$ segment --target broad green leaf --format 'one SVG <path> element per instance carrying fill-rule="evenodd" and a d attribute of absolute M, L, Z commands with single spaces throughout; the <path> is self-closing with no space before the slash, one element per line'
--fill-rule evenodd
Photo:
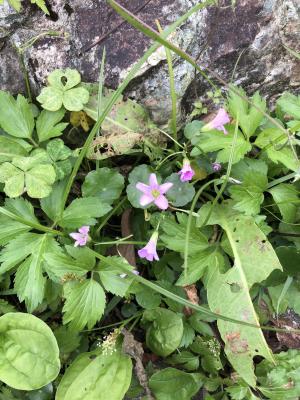
<path fill-rule="evenodd" d="M 36 124 L 36 128 L 38 137 L 40 142 L 42 142 L 54 137 L 61 136 L 64 130 L 68 125 L 68 123 L 59 122 L 63 119 L 66 111 L 62 108 L 57 111 L 53 112 L 45 110 L 41 111 L 37 119 Z"/>
<path fill-rule="evenodd" d="M 25 156 L 27 155 L 27 151 L 22 145 L 17 142 L 12 138 L 7 137 L 3 136 L 0 136 L 0 163 L 7 161 L 11 161 L 15 156 Z"/>
<path fill-rule="evenodd" d="M 283 135 L 282 131 L 277 128 L 267 128 L 258 135 L 256 140 L 254 144 L 264 151 L 265 151 L 269 159 L 276 164 L 279 162 L 285 166 L 289 169 L 293 171 L 299 171 L 299 163 L 296 159 L 290 147 L 286 137 L 282 137 Z M 291 140 L 292 144 L 295 141 Z"/>
<path fill-rule="evenodd" d="M 284 222 L 292 223 L 295 222 L 296 215 L 299 203 L 299 199 L 298 192 L 294 186 L 290 184 L 286 184 L 282 183 L 270 189 L 269 191 L 278 207 L 282 216 Z"/>
<path fill-rule="evenodd" d="M 209 219 L 208 224 L 219 224 L 225 231 L 234 254 L 234 266 L 223 274 L 216 269 L 209 280 L 207 286 L 208 302 L 212 311 L 222 314 L 228 317 L 259 325 L 259 322 L 249 292 L 254 284 L 264 281 L 274 269 L 282 270 L 280 263 L 271 245 L 251 217 L 244 216 L 235 212 L 232 208 L 232 202 L 225 201 L 220 205 L 216 205 Z M 218 327 L 225 345 L 225 351 L 229 361 L 242 378 L 251 386 L 255 387 L 256 383 L 252 358 L 258 354 L 274 363 L 274 359 L 261 330 L 224 321 L 218 319 Z M 210 209 L 211 205 L 207 204 L 200 209 L 200 217 L 204 219 Z"/>
<path fill-rule="evenodd" d="M 296 247 L 292 246 L 280 246 L 276 248 L 276 253 L 280 261 L 283 268 L 283 270 L 285 274 L 296 278 L 300 278 L 300 267 L 299 269 L 300 261 L 300 252 Z"/>
<path fill-rule="evenodd" d="M 151 390 L 154 394 L 157 400 L 189 400 L 195 396 L 203 385 L 202 374 L 184 372 L 174 368 L 165 368 L 157 372 L 152 375 L 149 381 L 149 386 Z"/>
<path fill-rule="evenodd" d="M 285 113 L 295 118 L 296 119 L 300 119 L 300 96 L 293 95 L 292 93 L 286 92 L 278 99 L 277 103 Z"/>
<path fill-rule="evenodd" d="M 51 330 L 43 321 L 32 315 L 21 313 L 8 313 L 0 318 L 0 331 L 1 335 L 0 358 L 0 380 L 11 387 L 21 390 L 32 390 L 41 388 L 56 378 L 60 370 L 59 351 L 55 338 Z"/>
<path fill-rule="evenodd" d="M 90 196 L 97 197 L 100 201 L 108 204 L 112 204 L 114 200 L 119 198 L 124 186 L 124 180 L 123 176 L 116 171 L 112 169 L 106 168 L 101 168 L 94 171 L 90 171 L 87 175 L 82 186 L 82 192 L 84 197 Z"/>
<path fill-rule="evenodd" d="M 29 221 L 33 223 L 39 223 L 39 222 L 34 213 L 34 209 L 31 203 L 25 199 L 23 198 L 18 198 L 16 199 L 6 199 L 5 202 L 5 209 L 6 209 L 12 213 Z"/>
<path fill-rule="evenodd" d="M 98 268 L 101 282 L 105 289 L 110 292 L 117 296 L 124 297 L 128 290 L 133 280 L 131 276 L 122 277 L 124 273 L 124 270 L 132 271 L 133 267 L 123 258 L 115 256 L 108 258 L 115 263 L 113 267 L 110 262 L 106 264 L 103 260 Z M 120 265 L 120 267 L 117 266 Z"/>
<path fill-rule="evenodd" d="M 56 175 L 54 168 L 49 164 L 45 165 L 41 165 L 34 167 L 30 170 L 25 173 L 25 185 L 26 191 L 30 197 L 35 198 L 40 198 L 47 197 L 50 193 L 52 189 L 52 185 L 55 181 Z"/>
<path fill-rule="evenodd" d="M 147 184 L 149 184 L 149 177 L 152 171 L 148 165 L 143 164 L 134 168 L 129 175 L 128 180 L 129 180 L 129 184 L 126 189 L 129 202 L 131 203 L 133 207 L 138 208 L 148 208 L 146 207 L 141 206 L 139 201 L 142 194 L 137 188 L 136 190 L 136 183 L 141 182 Z"/>
<path fill-rule="evenodd" d="M 82 330 L 87 325 L 88 329 L 91 329 L 101 317 L 104 311 L 105 305 L 105 295 L 101 285 L 92 279 L 91 279 L 80 282 L 75 282 L 67 283 L 64 288 L 64 296 L 66 299 L 63 309 L 64 316 L 63 321 L 64 324 L 70 323 L 70 327 L 75 330 Z"/>
<path fill-rule="evenodd" d="M 146 343 L 148 348 L 156 354 L 160 356 L 165 357 L 169 355 L 179 347 L 183 334 L 183 322 L 181 316 L 174 312 L 167 309 L 159 308 L 151 310 L 146 310 L 143 315 L 143 321 L 149 321 L 151 322 L 146 331 Z"/>
<path fill-rule="evenodd" d="M 70 111 L 81 111 L 89 99 L 89 92 L 83 87 L 74 87 L 80 83 L 81 79 L 79 72 L 73 69 L 68 69 L 64 70 L 54 70 L 48 77 L 49 86 L 42 89 L 41 93 L 36 99 L 41 103 L 43 108 L 49 111 L 58 111 L 63 106 Z"/>
<path fill-rule="evenodd" d="M 297 282 L 293 281 L 289 286 L 287 291 L 284 291 L 284 284 L 276 285 L 278 286 L 268 287 L 268 291 L 274 308 L 280 314 L 286 313 L 287 308 L 293 309 L 298 315 L 300 312 L 300 291 Z M 284 293 L 284 297 L 282 299 L 282 293 Z"/>
<path fill-rule="evenodd" d="M 130 357 L 122 353 L 121 348 L 115 350 L 107 354 L 102 353 L 98 350 L 88 353 L 83 353 L 76 358 L 65 373 L 59 385 L 56 395 L 55 400 L 90 400 L 99 399 L 122 400 L 130 385 L 132 373 L 132 363 Z"/>
<path fill-rule="evenodd" d="M 253 160 L 245 158 L 233 167 L 232 172 L 232 177 L 241 181 L 242 184 L 232 185 L 229 190 L 234 202 L 234 209 L 243 212 L 247 215 L 257 215 L 260 211 L 260 206 L 264 200 L 264 196 L 263 192 L 266 190 L 268 182 L 267 173 L 267 166 L 262 160 Z"/>
<path fill-rule="evenodd" d="M 234 135 L 234 126 L 228 126 L 228 133 L 226 136 L 224 133 L 217 130 L 212 130 L 209 132 L 202 132 L 195 136 L 191 141 L 194 146 L 197 145 L 203 152 L 208 153 L 218 151 L 216 162 L 223 163 L 228 163 L 233 143 Z M 234 164 L 241 160 L 244 156 L 244 155 L 250 151 L 252 147 L 250 143 L 246 141 L 242 133 L 238 131 L 235 147 L 233 159 L 233 164 Z M 201 155 L 201 151 L 196 147 L 194 147 L 191 153 L 192 156 L 196 156 Z"/>
<path fill-rule="evenodd" d="M 191 202 L 195 194 L 195 190 L 193 185 L 187 182 L 181 182 L 179 175 L 177 173 L 173 173 L 168 177 L 166 178 L 166 182 L 170 182 L 174 184 L 173 185 L 167 194 L 170 201 L 175 207 L 181 207 Z"/>
<path fill-rule="evenodd" d="M 182 368 L 187 371 L 194 371 L 198 369 L 199 367 L 199 357 L 196 355 L 188 351 L 181 351 L 180 353 L 176 354 L 176 353 L 166 359 L 166 362 L 170 365 L 174 366 L 178 365 Z"/>
<path fill-rule="evenodd" d="M 15 276 L 14 286 L 20 302 L 25 301 L 28 312 L 32 312 L 43 302 L 46 280 L 46 278 L 43 273 L 44 271 L 44 256 L 46 252 L 51 250 L 56 245 L 50 242 L 56 242 L 50 235 L 44 234 L 45 235 L 40 235 L 34 247 L 31 255 L 19 266 Z"/>
<path fill-rule="evenodd" d="M 159 307 L 161 303 L 161 295 L 158 293 L 147 287 L 141 285 L 137 285 L 137 287 L 134 291 L 137 303 L 142 307 L 145 309 L 153 309 Z"/>
<path fill-rule="evenodd" d="M 0 90 L 0 107 L 1 111 L 0 116 L 0 125 L 3 129 L 6 132 L 10 135 L 19 138 L 31 138 L 34 127 L 34 119 L 32 111 L 31 106 L 27 101 L 22 95 L 18 95 L 16 101 L 10 94 Z"/>
<path fill-rule="evenodd" d="M 112 209 L 109 205 L 100 201 L 97 197 L 86 197 L 82 198 L 78 198 L 72 201 L 72 203 L 65 209 L 63 213 L 62 218 L 59 222 L 59 225 L 65 228 L 70 229 L 75 229 L 80 227 L 84 225 L 93 225 L 97 222 L 96 219 L 108 213 Z"/>
<path fill-rule="evenodd" d="M 267 111 L 266 110 L 266 102 L 259 94 L 259 92 L 255 92 L 251 99 L 252 103 L 257 107 L 254 107 L 245 100 L 243 99 L 234 92 L 230 90 L 228 101 L 230 113 L 233 117 L 239 121 L 239 124 L 243 132 L 248 138 L 252 136 L 262 121 L 264 117 L 263 112 Z M 245 92 L 242 88 L 238 88 L 234 87 L 242 96 L 247 97 Z M 257 111 L 258 107 L 262 112 Z"/>

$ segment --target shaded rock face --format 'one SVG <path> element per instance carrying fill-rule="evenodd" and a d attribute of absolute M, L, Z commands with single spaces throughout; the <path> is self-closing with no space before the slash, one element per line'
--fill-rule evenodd
<path fill-rule="evenodd" d="M 46 16 L 34 6 L 26 6 L 19 15 L 6 4 L 0 7 L 0 88 L 15 93 L 24 91 L 24 81 L 18 55 L 14 46 L 23 46 L 25 63 L 33 91 L 37 93 L 45 82 L 47 75 L 55 68 L 77 68 L 85 81 L 97 82 L 104 45 L 106 50 L 106 85 L 115 89 L 130 68 L 150 46 L 151 41 L 126 23 L 120 26 L 112 33 L 112 29 L 123 20 L 107 5 L 105 0 L 51 0 L 50 17 Z M 210 68 L 219 74 L 224 79 L 241 85 L 250 93 L 259 89 L 272 101 L 284 90 L 290 89 L 297 91 L 300 86 L 300 63 L 283 46 L 287 46 L 297 51 L 300 51 L 300 0 L 237 0 L 234 8 L 231 0 L 220 0 L 218 7 L 212 6 L 195 14 L 172 35 L 172 41 L 198 60 L 201 66 Z M 167 123 L 170 113 L 169 79 L 164 50 L 160 49 L 150 58 L 137 78 L 129 85 L 128 94 L 144 104 L 150 111 L 154 120 L 160 124 Z M 121 4 L 139 16 L 144 21 L 156 29 L 155 20 L 157 17 L 163 27 L 167 26 L 199 1 L 195 0 L 119 0 Z M 173 60 L 179 113 L 197 97 L 205 97 L 205 93 L 209 85 L 190 65 L 174 56 Z M 31 46 L 25 49 L 24 43 L 43 33 Z M 53 34 L 43 34 L 50 30 Z"/>

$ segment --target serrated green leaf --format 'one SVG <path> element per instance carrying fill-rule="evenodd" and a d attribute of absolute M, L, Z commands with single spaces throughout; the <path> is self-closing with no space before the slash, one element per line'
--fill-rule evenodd
<path fill-rule="evenodd" d="M 31 0 L 32 5 L 33 4 L 36 4 L 45 14 L 49 15 L 49 12 L 46 6 L 45 0 Z"/>
<path fill-rule="evenodd" d="M 37 119 L 36 124 L 36 128 L 38 137 L 40 142 L 42 142 L 54 137 L 60 136 L 68 125 L 68 123 L 59 123 L 63 118 L 65 114 L 65 110 L 62 108 L 57 111 L 53 112 L 45 110 L 41 111 Z"/>
<path fill-rule="evenodd" d="M 132 365 L 130 357 L 117 348 L 109 354 L 101 354 L 99 350 L 93 352 L 80 354 L 67 370 L 60 383 L 56 395 L 56 400 L 88 400 L 97 399 L 122 400 L 130 385 L 132 370 Z"/>
<path fill-rule="evenodd" d="M 233 185 L 229 189 L 231 196 L 235 203 L 233 208 L 248 215 L 257 215 L 260 211 L 260 206 L 264 200 L 264 196 L 263 192 L 266 190 L 268 182 L 267 173 L 267 166 L 263 161 L 247 159 L 245 158 L 233 167 L 232 176 L 233 177 L 241 181 L 241 184 Z"/>
<path fill-rule="evenodd" d="M 78 198 L 72 201 L 72 203 L 65 209 L 63 213 L 62 218 L 59 222 L 59 225 L 65 228 L 71 229 L 75 229 L 80 227 L 84 225 L 93 225 L 97 222 L 95 218 L 99 218 L 108 213 L 112 209 L 109 205 L 105 203 L 101 203 L 97 197 L 86 197 L 82 198 Z"/>
<path fill-rule="evenodd" d="M 254 144 L 264 151 L 265 151 L 268 157 L 276 164 L 279 162 L 285 166 L 289 169 L 293 171 L 299 171 L 299 163 L 296 159 L 287 141 L 286 137 L 280 138 L 283 136 L 282 131 L 277 128 L 269 128 L 264 130 L 258 135 L 256 140 Z M 293 143 L 293 140 L 290 141 Z"/>
<path fill-rule="evenodd" d="M 235 88 L 235 92 L 230 91 L 228 101 L 230 113 L 235 119 L 238 119 L 241 128 L 243 132 L 248 138 L 252 136 L 262 121 L 264 116 L 263 114 L 266 110 L 266 102 L 259 94 L 259 92 L 255 92 L 251 99 L 252 103 L 257 107 L 254 107 L 245 100 L 240 97 L 236 92 L 237 90 L 242 96 L 247 97 L 245 91 L 241 88 Z M 260 112 L 256 109 L 258 108 L 263 112 Z"/>
<path fill-rule="evenodd" d="M 296 215 L 299 203 L 299 199 L 298 192 L 294 186 L 290 184 L 286 184 L 282 183 L 270 189 L 269 191 L 278 207 L 282 216 L 284 222 L 291 223 L 295 222 Z"/>
<path fill-rule="evenodd" d="M 7 137 L 3 136 L 0 136 L 0 163 L 7 161 L 11 161 L 15 156 L 26 156 L 27 154 L 27 150 L 22 145 L 17 142 L 12 138 Z"/>
<path fill-rule="evenodd" d="M 113 257 L 109 257 L 109 260 L 114 260 L 114 266 L 112 267 L 111 263 L 105 263 L 105 261 L 102 261 L 98 269 L 101 282 L 105 289 L 110 292 L 120 297 L 124 297 L 133 281 L 133 278 L 129 276 L 123 277 L 122 278 L 122 274 L 124 274 L 124 270 L 132 271 L 133 267 L 123 258 L 115 256 Z M 120 267 L 117 266 L 120 265 Z"/>
<path fill-rule="evenodd" d="M 88 173 L 82 186 L 82 192 L 84 197 L 92 196 L 97 197 L 100 201 L 108 204 L 112 204 L 114 200 L 118 199 L 123 189 L 124 185 L 124 180 L 123 176 L 116 171 L 108 168 L 101 168 L 94 171 Z"/>
<path fill-rule="evenodd" d="M 0 318 L 0 331 L 1 335 L 0 358 L 0 380 L 4 382 L 11 387 L 21 390 L 29 390 L 38 389 L 44 386 L 56 378 L 60 370 L 59 351 L 55 338 L 51 330 L 43 321 L 32 315 L 21 313 L 8 313 Z"/>
<path fill-rule="evenodd" d="M 31 107 L 27 101 L 22 95 L 18 95 L 17 100 L 16 100 L 8 93 L 0 90 L 0 107 L 1 111 L 0 116 L 0 125 L 3 129 L 6 132 L 12 136 L 19 138 L 31 138 L 34 127 L 34 119 Z"/>
<path fill-rule="evenodd" d="M 278 99 L 277 103 L 285 113 L 297 119 L 300 119 L 300 96 L 293 95 L 292 93 L 286 92 Z"/>
<path fill-rule="evenodd" d="M 70 327 L 75 330 L 82 330 L 87 325 L 88 329 L 91 329 L 102 316 L 105 308 L 105 295 L 103 290 L 99 283 L 92 279 L 76 282 L 67 283 L 64 288 L 64 296 L 66 299 L 63 309 L 64 314 L 63 319 L 64 324 L 70 323 Z"/>
<path fill-rule="evenodd" d="M 259 321 L 255 312 L 249 292 L 254 283 L 260 282 L 266 279 L 273 270 L 277 269 L 282 270 L 280 263 L 270 243 L 251 218 L 236 213 L 232 208 L 232 202 L 225 201 L 220 205 L 216 205 L 207 224 L 218 224 L 226 231 L 234 256 L 234 266 L 223 274 L 216 269 L 209 280 L 207 286 L 208 300 L 211 311 L 254 324 L 259 325 Z M 218 327 L 225 344 L 225 349 L 228 359 L 239 374 L 249 385 L 255 387 L 256 383 L 252 358 L 257 355 L 261 355 L 272 362 L 274 359 L 261 330 L 239 325 L 225 321 L 218 320 Z M 200 215 L 204 219 L 212 205 L 208 204 L 201 208 Z"/>
<path fill-rule="evenodd" d="M 54 249 L 56 245 L 54 238 L 47 234 L 42 235 L 37 235 L 35 243 L 31 250 L 31 254 L 22 263 L 18 268 L 15 276 L 14 285 L 16 291 L 20 302 L 25 301 L 28 312 L 33 312 L 42 302 L 44 298 L 46 279 L 44 275 L 44 256 L 46 252 Z"/>
<path fill-rule="evenodd" d="M 212 130 L 208 132 L 202 132 L 191 140 L 193 145 L 197 145 L 201 148 L 203 152 L 208 153 L 218 151 L 216 162 L 223 163 L 228 163 L 233 143 L 234 133 L 234 126 L 228 126 L 228 134 L 225 135 L 224 133 L 217 130 Z M 250 143 L 246 141 L 242 133 L 238 131 L 235 147 L 233 159 L 233 165 L 239 161 L 244 157 L 244 155 L 250 151 L 252 147 Z M 191 153 L 192 156 L 197 156 L 201 154 L 201 151 L 196 147 L 194 147 Z"/>
<path fill-rule="evenodd" d="M 63 197 L 63 193 L 65 189 L 67 182 L 65 178 L 64 180 L 55 183 L 52 188 L 50 195 L 40 200 L 41 208 L 52 221 L 58 220 L 60 216 L 61 206 Z"/>

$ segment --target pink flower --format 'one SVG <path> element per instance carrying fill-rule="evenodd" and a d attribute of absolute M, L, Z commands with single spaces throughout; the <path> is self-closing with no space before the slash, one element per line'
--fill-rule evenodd
<path fill-rule="evenodd" d="M 216 162 L 215 161 L 212 165 L 213 170 L 217 172 L 221 170 L 222 167 L 220 163 Z"/>
<path fill-rule="evenodd" d="M 89 238 L 89 234 L 88 236 L 89 230 L 89 226 L 83 226 L 77 230 L 79 231 L 77 232 L 71 232 L 69 236 L 73 238 L 75 241 L 74 245 L 75 247 L 80 246 L 85 246 Z"/>
<path fill-rule="evenodd" d="M 177 173 L 180 175 L 180 179 L 182 182 L 186 182 L 191 180 L 195 174 L 195 173 L 190 164 L 190 162 L 186 157 L 183 161 L 183 166 L 181 170 Z"/>
<path fill-rule="evenodd" d="M 218 129 L 216 130 L 223 131 L 225 135 L 226 134 L 228 133 L 225 128 L 224 125 L 230 122 L 230 118 L 225 109 L 221 108 L 222 109 L 219 109 L 217 114 L 214 119 L 205 125 L 201 130 L 204 131 L 208 131 L 214 129 Z"/>
<path fill-rule="evenodd" d="M 149 241 L 145 247 L 139 250 L 138 249 L 138 253 L 139 257 L 147 259 L 149 261 L 153 261 L 153 259 L 157 260 L 158 262 L 159 258 L 156 250 L 156 246 L 158 237 L 158 233 L 156 230 L 152 235 Z"/>
<path fill-rule="evenodd" d="M 168 207 L 168 200 L 164 195 L 173 185 L 170 181 L 161 185 L 158 184 L 156 176 L 153 172 L 149 178 L 149 185 L 139 182 L 136 184 L 136 188 L 143 193 L 140 199 L 140 206 L 144 206 L 148 205 L 153 202 L 159 209 L 166 210 Z"/>

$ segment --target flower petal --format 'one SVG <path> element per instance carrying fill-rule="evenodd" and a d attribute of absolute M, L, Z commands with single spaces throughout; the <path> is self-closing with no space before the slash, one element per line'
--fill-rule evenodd
<path fill-rule="evenodd" d="M 154 201 L 155 205 L 159 208 L 163 210 L 166 210 L 168 207 L 168 201 L 166 197 L 162 195 L 158 196 Z"/>
<path fill-rule="evenodd" d="M 158 183 L 156 175 L 153 173 L 151 173 L 149 179 L 149 184 L 151 188 L 152 189 L 157 187 L 158 185 Z"/>
<path fill-rule="evenodd" d="M 150 186 L 147 185 L 141 182 L 139 182 L 136 184 L 136 188 L 140 191 L 145 194 L 149 194 L 151 193 L 151 189 Z"/>
<path fill-rule="evenodd" d="M 77 230 L 82 234 L 83 234 L 87 235 L 89 232 L 90 227 L 88 226 L 83 226 Z"/>
<path fill-rule="evenodd" d="M 145 206 L 149 204 L 154 200 L 153 196 L 145 194 L 144 194 L 141 196 L 139 201 L 141 206 Z"/>
<path fill-rule="evenodd" d="M 70 233 L 69 236 L 75 240 L 80 240 L 82 236 L 80 233 L 74 232 L 72 233 Z"/>
<path fill-rule="evenodd" d="M 159 190 L 161 194 L 165 194 L 173 185 L 173 183 L 169 182 L 167 182 L 159 186 Z"/>

